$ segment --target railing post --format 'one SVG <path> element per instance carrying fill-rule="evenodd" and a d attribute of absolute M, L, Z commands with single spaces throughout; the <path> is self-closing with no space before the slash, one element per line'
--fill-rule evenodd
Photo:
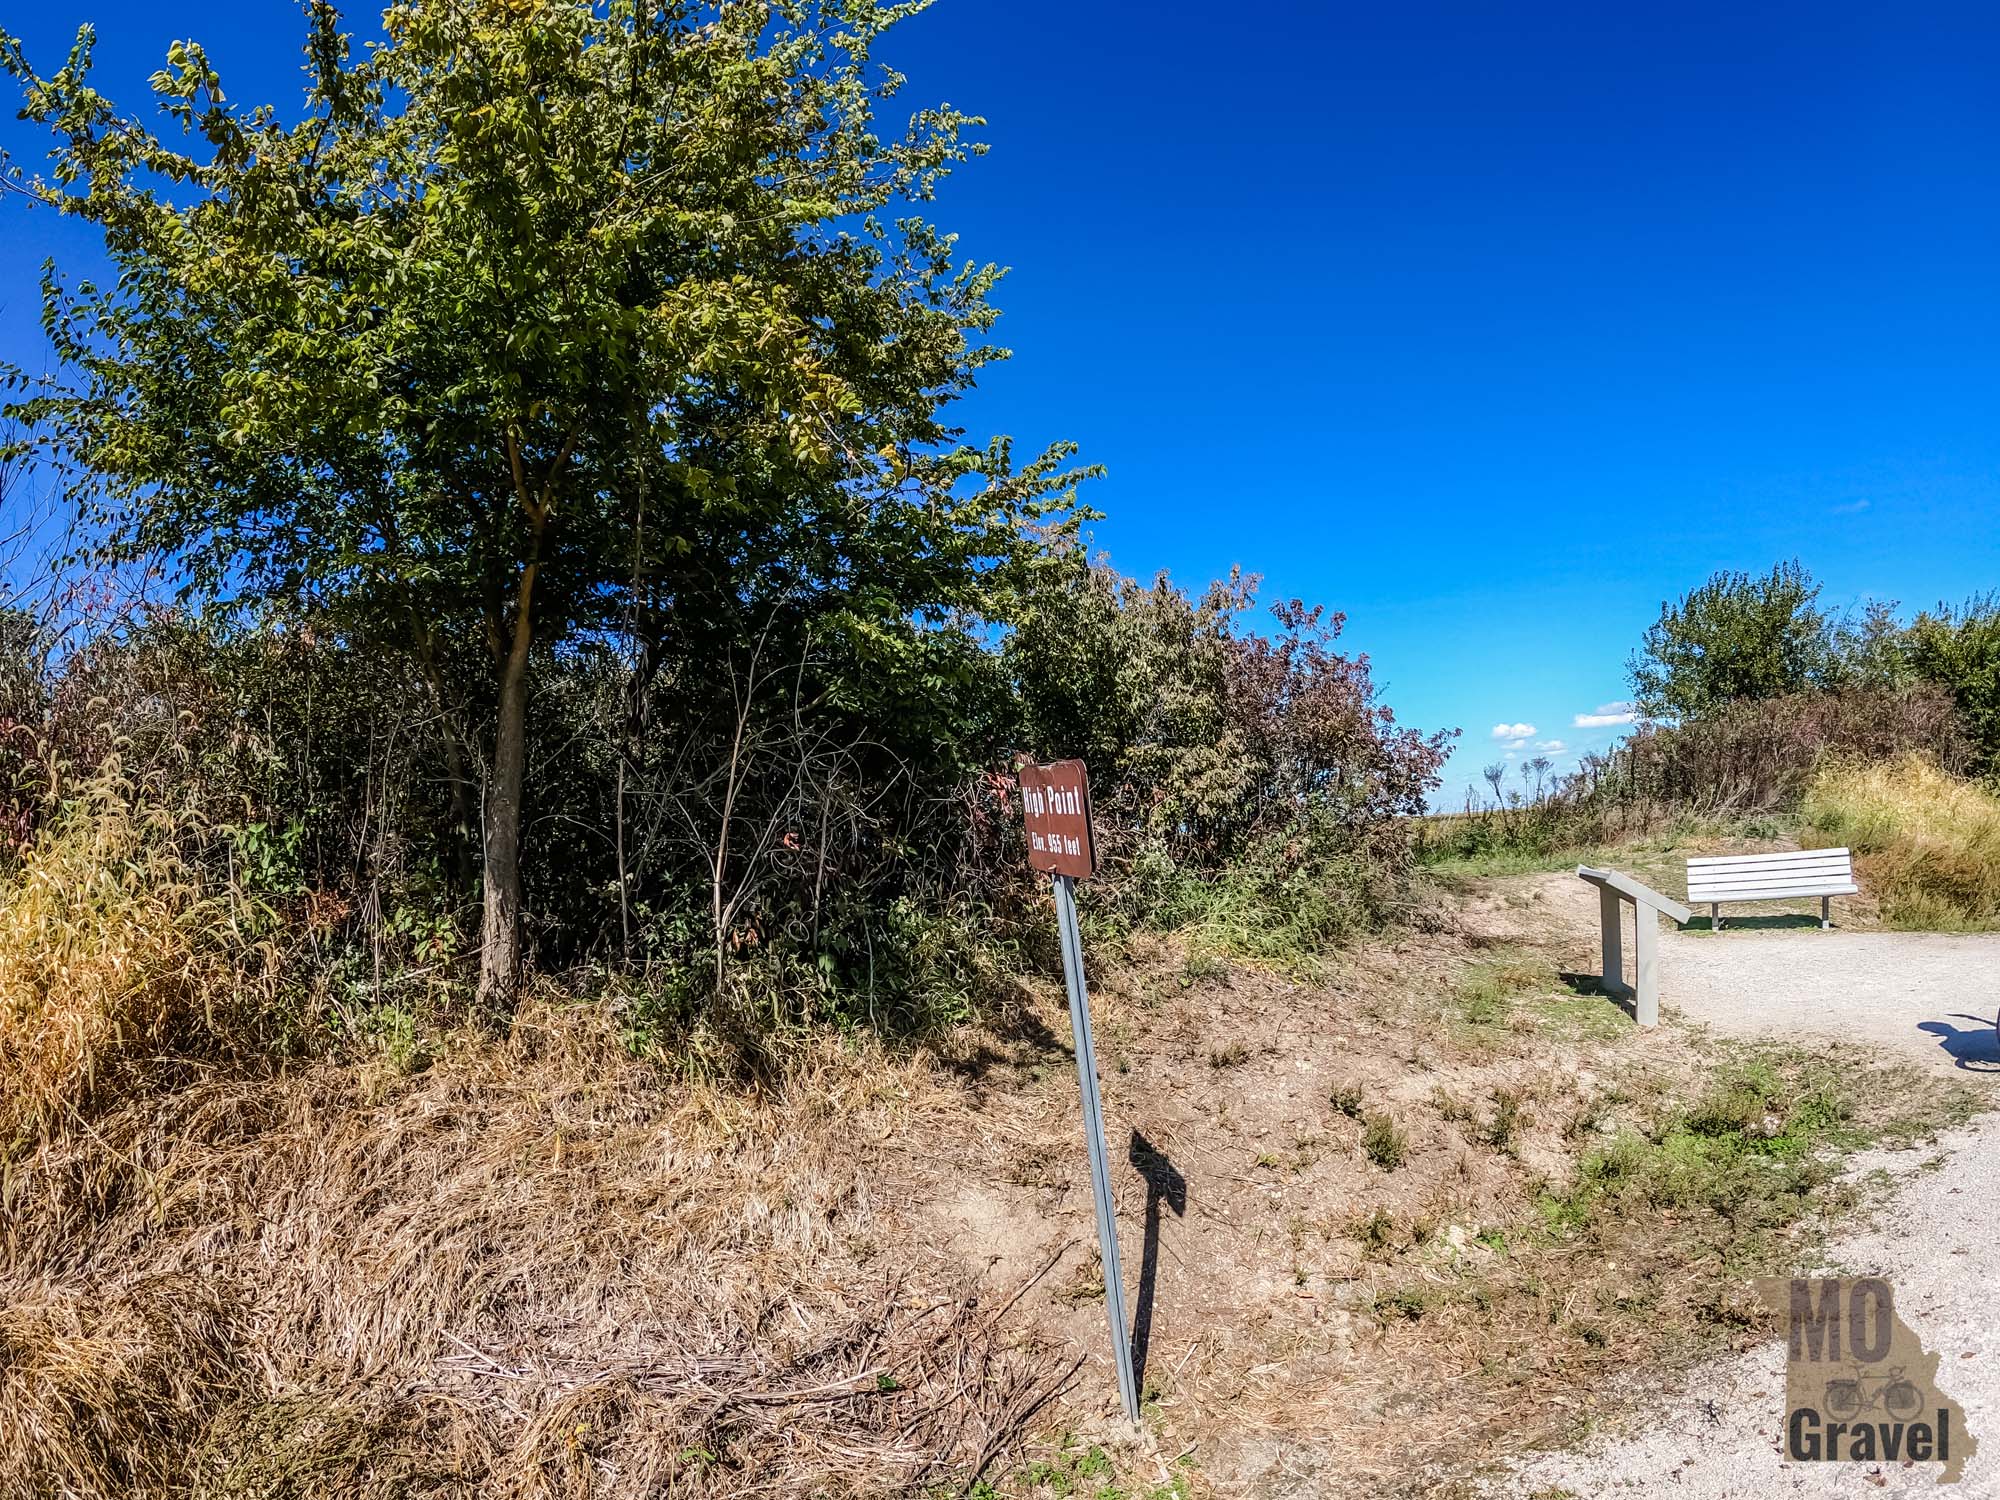
<path fill-rule="evenodd" d="M 1658 1025 L 1660 1004 L 1660 960 L 1659 917 L 1665 915 L 1684 925 L 1692 919 L 1688 907 L 1618 871 L 1578 865 L 1577 876 L 1599 887 L 1605 991 L 1621 1000 L 1630 995 L 1635 1021 L 1644 1028 Z M 1628 987 L 1623 982 L 1622 904 L 1629 901 L 1634 908 L 1635 944 L 1634 983 Z"/>
<path fill-rule="evenodd" d="M 1646 906 L 1635 903 L 1635 1018 L 1639 1026 L 1649 1028 L 1657 1025 L 1659 1018 L 1659 946 L 1658 915 Z"/>
<path fill-rule="evenodd" d="M 1620 907 L 1623 899 L 1618 892 L 1607 886 L 1599 886 L 1602 939 L 1602 975 L 1608 989 L 1614 990 L 1623 984 L 1622 921 Z"/>

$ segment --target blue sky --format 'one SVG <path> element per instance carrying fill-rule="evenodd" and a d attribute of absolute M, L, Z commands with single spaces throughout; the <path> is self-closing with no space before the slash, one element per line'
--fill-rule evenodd
<path fill-rule="evenodd" d="M 944 188 L 936 213 L 969 255 L 1010 265 L 999 337 L 1017 352 L 963 409 L 974 433 L 1011 432 L 1024 449 L 1067 436 L 1110 471 L 1089 497 L 1107 515 L 1095 537 L 1124 571 L 1199 584 L 1237 563 L 1266 577 L 1268 595 L 1301 595 L 1342 609 L 1405 723 L 1465 728 L 1443 802 L 1513 743 L 1563 742 L 1559 764 L 1619 731 L 1575 722 L 1624 697 L 1622 662 L 1661 603 L 1716 570 L 1801 557 L 1839 607 L 1877 596 L 1923 605 L 2000 586 L 2000 280 L 2000 11 L 1974 5 L 1193 5 L 943 0 L 887 43 L 913 106 L 942 99 L 989 116 L 992 152 Z M 289 4 L 49 0 L 5 21 L 51 67 L 80 19 L 99 23 L 100 87 L 135 105 L 171 39 L 206 42 L 235 99 L 296 105 L 299 23 Z M 43 256 L 83 269 L 94 255 L 85 231 L 0 205 L 0 358 L 39 364 L 34 283 Z M 37 145 L 8 119 L 0 144 Z"/>

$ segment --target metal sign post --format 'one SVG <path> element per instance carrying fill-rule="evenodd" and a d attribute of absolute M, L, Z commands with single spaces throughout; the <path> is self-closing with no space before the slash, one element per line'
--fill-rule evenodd
<path fill-rule="evenodd" d="M 1051 874 L 1090 1162 L 1109 1328 L 1125 1416 L 1136 1426 L 1140 1418 L 1138 1390 L 1125 1314 L 1125 1298 L 1109 1165 L 1074 890 L 1075 880 L 1095 872 L 1087 776 L 1080 760 L 1041 765 L 1023 764 L 1018 767 L 1032 868 Z"/>
<path fill-rule="evenodd" d="M 1107 1150 L 1072 876 L 1058 874 L 1051 878 L 1058 919 L 1095 1200 L 1108 1321 L 1126 1419 L 1137 1425 L 1140 1417 L 1138 1392 L 1125 1317 L 1124 1289 Z"/>

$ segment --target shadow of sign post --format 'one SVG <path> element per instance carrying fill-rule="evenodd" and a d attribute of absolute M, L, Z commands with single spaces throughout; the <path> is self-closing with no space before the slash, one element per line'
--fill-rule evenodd
<path fill-rule="evenodd" d="M 1185 1178 L 1166 1156 L 1135 1128 L 1130 1137 L 1129 1160 L 1148 1185 L 1143 1248 L 1132 1335 L 1135 1378 L 1142 1390 L 1150 1346 L 1161 1234 L 1161 1205 L 1168 1207 L 1177 1218 L 1185 1215 L 1188 1189 Z"/>

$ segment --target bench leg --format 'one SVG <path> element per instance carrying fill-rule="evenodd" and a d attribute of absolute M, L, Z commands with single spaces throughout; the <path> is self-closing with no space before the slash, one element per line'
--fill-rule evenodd
<path fill-rule="evenodd" d="M 1711 903 L 1711 930 L 1718 933 L 1722 928 L 1722 922 L 1719 912 L 1719 903 Z"/>
<path fill-rule="evenodd" d="M 1821 926 L 1823 930 L 1830 929 L 1831 925 L 1830 918 L 1830 896 L 1822 895 L 1821 900 Z"/>

